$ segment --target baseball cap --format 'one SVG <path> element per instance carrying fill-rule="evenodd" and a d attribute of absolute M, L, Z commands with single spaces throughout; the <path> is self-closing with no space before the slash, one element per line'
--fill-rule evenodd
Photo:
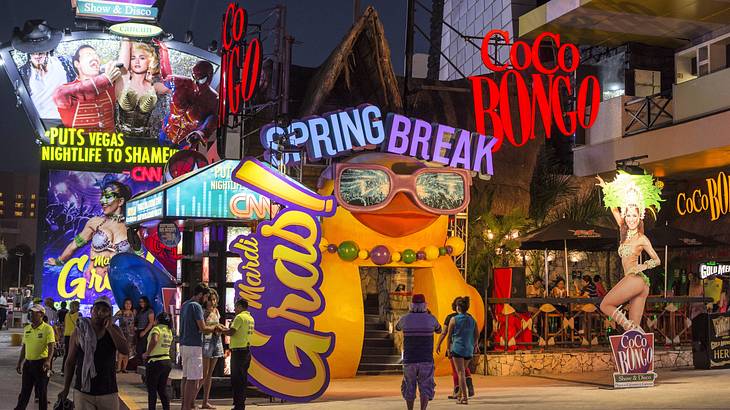
<path fill-rule="evenodd" d="M 412 303 L 424 303 L 426 302 L 425 295 L 421 294 L 414 294 L 412 297 Z"/>
<path fill-rule="evenodd" d="M 99 303 L 104 304 L 110 308 L 111 310 L 112 308 L 112 304 L 110 300 L 107 296 L 101 296 L 94 301 L 94 305 L 99 304 Z"/>
<path fill-rule="evenodd" d="M 42 305 L 38 304 L 34 304 L 30 307 L 30 311 L 36 312 L 40 312 L 44 314 L 45 314 L 45 309 Z"/>

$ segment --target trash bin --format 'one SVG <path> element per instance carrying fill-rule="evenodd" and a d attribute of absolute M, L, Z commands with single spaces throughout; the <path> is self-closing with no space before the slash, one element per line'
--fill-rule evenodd
<path fill-rule="evenodd" d="M 21 333 L 12 333 L 11 336 L 11 346 L 19 346 L 22 344 L 22 340 L 23 334 Z"/>

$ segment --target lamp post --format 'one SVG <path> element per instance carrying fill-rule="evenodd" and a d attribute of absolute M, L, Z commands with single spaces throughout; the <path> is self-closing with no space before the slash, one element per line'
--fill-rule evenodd
<path fill-rule="evenodd" d="M 21 251 L 17 251 L 15 254 L 18 258 L 18 292 L 20 292 L 21 286 L 21 278 L 22 262 L 22 258 L 25 254 Z"/>

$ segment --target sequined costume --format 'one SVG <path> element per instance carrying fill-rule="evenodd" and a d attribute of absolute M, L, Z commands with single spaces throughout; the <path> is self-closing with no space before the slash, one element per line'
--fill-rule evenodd
<path fill-rule="evenodd" d="M 640 277 L 650 288 L 650 280 L 648 276 L 642 272 L 647 268 L 652 268 L 658 265 L 652 258 L 643 264 L 636 264 L 635 267 L 625 272 L 624 276 L 634 275 Z M 640 250 L 637 254 L 632 248 L 636 248 L 636 246 L 626 243 L 622 243 L 618 249 L 618 254 L 622 259 L 633 256 L 636 260 L 640 255 Z M 641 266 L 644 265 L 645 267 Z"/>
<path fill-rule="evenodd" d="M 119 98 L 119 104 L 117 125 L 118 131 L 129 137 L 151 137 L 150 130 L 150 120 L 152 113 L 158 101 L 158 98 L 153 88 L 143 94 L 139 94 L 134 90 L 130 88 L 126 88 L 121 94 Z"/>
<path fill-rule="evenodd" d="M 114 110 L 116 99 L 113 84 L 106 75 L 102 74 L 90 79 L 78 80 L 59 86 L 54 93 L 53 99 L 57 106 L 63 123 L 67 127 L 82 128 L 87 131 L 97 131 L 113 133 L 115 131 Z"/>

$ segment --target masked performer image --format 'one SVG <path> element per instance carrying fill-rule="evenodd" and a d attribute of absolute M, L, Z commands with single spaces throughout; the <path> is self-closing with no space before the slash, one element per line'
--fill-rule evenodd
<path fill-rule="evenodd" d="M 73 255 L 75 251 L 91 241 L 90 256 L 92 262 L 91 273 L 88 269 L 84 273 L 87 280 L 97 278 L 108 284 L 107 272 L 108 265 L 96 261 L 108 261 L 113 256 L 119 253 L 132 251 L 127 235 L 127 231 L 124 221 L 124 206 L 131 196 L 131 191 L 128 186 L 116 180 L 111 175 L 107 175 L 101 183 L 102 194 L 100 200 L 103 215 L 90 218 L 81 231 L 57 258 L 50 258 L 45 262 L 50 265 L 62 265 Z"/>
<path fill-rule="evenodd" d="M 152 45 L 139 42 L 133 42 L 123 38 L 118 61 L 122 64 L 122 82 L 123 86 L 117 96 L 118 106 L 117 130 L 126 136 L 135 137 L 152 137 L 157 135 L 161 126 L 162 116 L 153 116 L 156 107 L 163 103 L 163 99 L 158 98 L 158 94 L 168 94 L 172 92 L 160 82 L 160 66 L 157 53 Z"/>
<path fill-rule="evenodd" d="M 87 131 L 97 131 L 113 133 L 115 131 L 114 112 L 117 91 L 115 87 L 121 87 L 121 72 L 114 61 L 107 63 L 104 72 L 101 72 L 100 59 L 95 49 L 89 45 L 80 45 L 73 57 L 73 64 L 79 76 L 76 80 L 60 86 L 56 89 L 53 98 L 58 108 L 63 124 L 67 127 L 83 128 Z"/>
<path fill-rule="evenodd" d="M 27 57 L 27 62 L 19 68 L 19 72 L 34 105 L 40 118 L 44 119 L 61 120 L 59 112 L 53 100 L 53 94 L 58 86 L 76 80 L 76 73 L 70 59 L 63 56 L 54 55 L 54 51 L 62 38 L 62 31 L 51 29 L 44 20 L 31 20 L 26 22 L 22 30 L 14 32 L 11 42 L 14 49 L 26 53 Z"/>
<path fill-rule="evenodd" d="M 210 85 L 213 79 L 214 67 L 210 62 L 202 60 L 196 63 L 192 70 L 191 78 L 176 75 L 164 76 L 164 74 L 172 71 L 169 65 L 169 52 L 163 43 L 159 43 L 160 62 L 164 80 L 164 84 L 172 93 L 172 99 L 169 115 L 164 119 L 162 128 L 159 135 L 159 140 L 162 145 L 171 145 L 184 149 L 195 149 L 197 144 L 202 144 L 207 151 L 213 143 L 217 122 L 218 94 Z"/>
<path fill-rule="evenodd" d="M 625 276 L 610 291 L 604 298 L 600 306 L 601 311 L 612 319 L 625 330 L 637 330 L 643 332 L 640 326 L 646 300 L 650 290 L 649 278 L 643 271 L 659 266 L 660 260 L 649 240 L 644 234 L 644 219 L 646 208 L 654 213 L 654 208 L 659 211 L 660 190 L 654 183 L 651 175 L 631 175 L 620 170 L 615 180 L 607 184 L 601 177 L 597 177 L 604 196 L 604 205 L 610 209 L 620 229 L 620 244 L 618 250 Z M 629 317 L 624 316 L 620 305 L 629 301 Z M 639 256 L 645 251 L 651 259 L 639 264 Z"/>

